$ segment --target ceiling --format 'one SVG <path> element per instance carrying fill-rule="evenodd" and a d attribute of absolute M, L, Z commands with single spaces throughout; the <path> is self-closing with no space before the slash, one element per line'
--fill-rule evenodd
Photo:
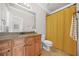
<path fill-rule="evenodd" d="M 36 5 L 38 5 L 44 9 L 47 13 L 48 14 L 52 14 L 50 13 L 57 11 L 55 10 L 61 9 L 66 6 L 72 4 L 70 3 L 36 3 Z M 25 4 L 19 3 L 20 5 L 25 7 L 29 9 L 30 9 L 30 2 L 29 4 Z"/>
<path fill-rule="evenodd" d="M 53 12 L 54 11 L 67 5 L 71 3 L 40 3 L 40 4 L 44 9 L 45 7 L 45 10 L 49 13 Z"/>

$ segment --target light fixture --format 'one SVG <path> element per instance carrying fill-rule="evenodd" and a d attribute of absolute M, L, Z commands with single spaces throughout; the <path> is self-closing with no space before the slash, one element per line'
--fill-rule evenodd
<path fill-rule="evenodd" d="M 26 4 L 27 7 L 30 7 L 30 4 Z"/>
<path fill-rule="evenodd" d="M 29 3 L 24 3 L 24 6 L 25 4 L 27 8 L 30 8 L 31 7 Z"/>

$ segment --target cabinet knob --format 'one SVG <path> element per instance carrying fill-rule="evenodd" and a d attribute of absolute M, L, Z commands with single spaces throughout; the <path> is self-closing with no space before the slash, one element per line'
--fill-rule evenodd
<path fill-rule="evenodd" d="M 7 51 L 10 52 L 10 50 Z"/>
<path fill-rule="evenodd" d="M 26 46 L 25 44 L 24 46 Z"/>

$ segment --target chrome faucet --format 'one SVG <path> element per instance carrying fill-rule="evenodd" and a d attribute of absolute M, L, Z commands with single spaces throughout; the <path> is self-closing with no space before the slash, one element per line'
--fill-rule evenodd
<path fill-rule="evenodd" d="M 8 31 L 8 26 L 6 26 L 6 20 L 5 19 L 1 19 L 2 23 L 2 25 L 4 29 L 2 29 L 2 32 L 4 30 L 4 32 L 8 32 L 9 30 Z"/>

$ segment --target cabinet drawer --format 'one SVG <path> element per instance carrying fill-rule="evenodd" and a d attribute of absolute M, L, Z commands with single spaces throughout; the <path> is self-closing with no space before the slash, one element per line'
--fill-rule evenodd
<path fill-rule="evenodd" d="M 36 43 L 41 42 L 41 35 L 37 35 L 39 36 L 35 36 L 35 41 Z"/>
<path fill-rule="evenodd" d="M 10 48 L 11 46 L 11 41 L 5 41 L 7 40 L 3 41 L 0 41 L 0 50 Z"/>
<path fill-rule="evenodd" d="M 12 41 L 13 45 L 13 47 L 20 45 L 24 45 L 25 43 L 24 42 L 24 38 L 18 38 Z"/>

